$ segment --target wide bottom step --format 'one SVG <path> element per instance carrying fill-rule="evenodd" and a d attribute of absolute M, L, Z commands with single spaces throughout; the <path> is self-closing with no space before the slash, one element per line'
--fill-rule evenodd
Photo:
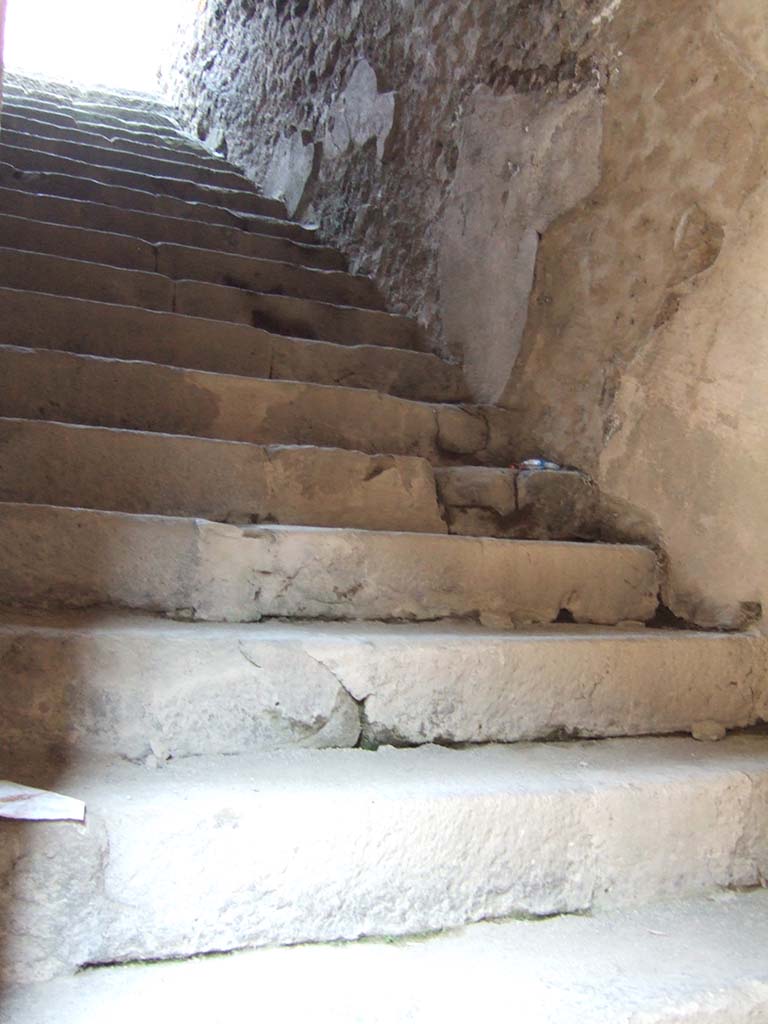
<path fill-rule="evenodd" d="M 183 1021 L 187 1024 L 226 1024 L 258 1020 L 298 1024 L 389 1024 L 406 1021 L 434 1024 L 473 1021 L 513 1021 L 517 1024 L 707 1024 L 758 1024 L 768 1018 L 768 892 L 754 892 L 582 917 L 480 924 L 428 939 L 263 950 L 183 963 L 91 971 L 78 977 L 9 992 L 4 1004 L 4 1024 L 89 1024 L 106 1019 L 112 1024 L 133 1024 L 137 1021 Z"/>
<path fill-rule="evenodd" d="M 284 752 L 268 755 L 186 759 L 156 771 L 122 762 L 50 771 L 15 769 L 14 779 L 86 800 L 87 824 L 0 822 L 0 877 L 7 977 L 39 981 L 87 964 L 180 957 L 253 946 L 420 933 L 513 914 L 547 915 L 696 894 L 728 886 L 754 886 L 768 875 L 768 839 L 764 826 L 768 786 L 768 741 L 762 737 L 740 737 L 709 745 L 681 739 L 645 739 L 481 747 L 455 751 L 439 748 Z"/>

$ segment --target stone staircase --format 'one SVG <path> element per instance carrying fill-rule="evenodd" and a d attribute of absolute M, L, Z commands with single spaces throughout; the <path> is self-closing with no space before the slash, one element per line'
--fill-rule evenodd
<path fill-rule="evenodd" d="M 567 516 L 570 488 L 589 489 L 580 474 L 518 474 L 508 468 L 517 455 L 504 410 L 469 406 L 459 368 L 436 357 L 418 324 L 388 311 L 372 280 L 348 273 L 344 257 L 181 131 L 170 111 L 145 96 L 86 94 L 12 78 L 6 85 L 0 149 L 0 661 L 3 695 L 0 728 L 5 777 L 86 800 L 86 824 L 0 822 L 1 913 L 7 1024 L 149 1019 L 230 1020 L 258 985 L 257 1008 L 272 1019 L 354 1021 L 459 1019 L 477 1007 L 489 1016 L 516 1004 L 523 1022 L 647 1021 L 756 1021 L 768 1012 L 768 967 L 743 959 L 742 920 L 768 939 L 762 885 L 768 874 L 768 742 L 758 734 L 703 745 L 686 736 L 702 720 L 739 730 L 768 719 L 765 651 L 757 636 L 646 629 L 657 608 L 660 572 L 654 553 L 640 546 L 573 542 L 590 531 Z M 627 954 L 623 989 L 603 963 L 635 935 L 641 966 Z M 663 928 L 701 943 L 679 951 L 679 973 L 671 981 Z M 693 969 L 713 948 L 715 934 L 733 969 L 717 975 Z M 232 958 L 129 968 L 131 964 L 263 947 Z M 348 1000 L 318 998 L 314 977 L 350 987 Z M 457 984 L 468 963 L 482 974 L 475 1002 Z M 279 978 L 313 991 L 280 1005 Z M 284 949 L 366 936 L 381 942 Z M 549 487 L 557 490 L 556 528 L 547 508 Z M 406 938 L 468 927 L 425 943 Z"/>

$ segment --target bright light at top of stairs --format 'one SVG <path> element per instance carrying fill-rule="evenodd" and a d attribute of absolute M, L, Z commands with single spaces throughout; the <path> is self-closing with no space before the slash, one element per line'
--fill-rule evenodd
<path fill-rule="evenodd" d="M 8 0 L 5 52 L 6 67 L 10 70 L 37 74 L 50 80 L 158 93 L 157 72 L 179 29 L 180 23 L 191 17 L 200 5 L 200 0 L 48 0 Z"/>

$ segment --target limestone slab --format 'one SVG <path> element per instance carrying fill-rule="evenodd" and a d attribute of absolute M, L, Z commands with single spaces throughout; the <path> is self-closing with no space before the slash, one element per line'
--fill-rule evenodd
<path fill-rule="evenodd" d="M 200 1024 L 236 1018 L 246 1004 L 258 1019 L 279 1018 L 287 1024 L 360 1024 L 389 1024 L 392 1020 L 442 1024 L 471 1020 L 504 1020 L 509 1017 L 512 992 L 516 1019 L 531 1024 L 621 1024 L 631 1020 L 650 1024 L 759 1024 L 768 1017 L 768 973 L 764 951 L 768 941 L 768 894 L 760 892 L 730 893 L 627 909 L 557 917 L 543 921 L 483 922 L 454 932 L 425 938 L 264 949 L 187 962 L 108 968 L 29 987 L 16 987 L 4 994 L 6 1024 L 88 1024 L 107 1015 L 114 1024 L 126 1024 L 155 1015 Z"/>
<path fill-rule="evenodd" d="M 767 641 L 754 636 L 561 626 L 505 632 L 469 626 L 317 623 L 191 624 L 126 613 L 101 611 L 46 614 L 0 613 L 1 747 L 19 761 L 112 756 L 173 758 L 294 747 L 354 747 L 362 733 L 366 745 L 506 743 L 560 736 L 602 737 L 691 732 L 700 715 L 729 729 L 747 727 L 768 716 Z"/>
<path fill-rule="evenodd" d="M 706 746 L 680 738 L 475 748 L 464 750 L 307 751 L 176 761 L 156 772 L 122 762 L 60 769 L 56 789 L 87 801 L 86 825 L 35 825 L 34 844 L 28 826 L 1 822 L 0 873 L 4 900 L 6 976 L 40 980 L 87 964 L 174 957 L 253 946 L 420 933 L 513 914 L 546 915 L 692 896 L 720 887 L 756 885 L 768 867 L 768 838 L 755 823 L 768 802 L 768 747 L 764 738 L 749 737 Z M 52 782 L 52 772 L 20 771 L 18 781 L 31 786 Z"/>
<path fill-rule="evenodd" d="M 163 173 L 153 174 L 96 165 L 89 162 L 12 146 L 4 143 L 0 145 L 0 160 L 20 170 L 30 172 L 49 172 L 81 177 L 111 186 L 123 187 L 183 201 L 207 203 L 243 213 L 278 217 L 285 212 L 281 203 L 260 196 L 253 191 L 200 184 L 180 178 L 172 178 Z"/>
<path fill-rule="evenodd" d="M 338 306 L 318 301 L 249 291 L 194 281 L 179 281 L 176 285 L 176 311 L 191 316 L 204 316 L 232 322 L 246 323 L 281 334 L 346 344 L 376 344 L 390 347 L 423 350 L 426 346 L 422 330 L 415 321 L 399 315 L 347 306 Z"/>
<path fill-rule="evenodd" d="M 241 255 L 284 261 L 327 270 L 344 270 L 344 258 L 334 250 L 317 244 L 315 233 L 292 222 L 264 218 L 258 223 L 263 233 L 246 232 L 243 227 L 218 225 L 176 217 L 163 217 L 156 214 L 56 196 L 41 195 L 0 187 L 0 210 L 3 214 L 123 235 L 129 235 L 151 242 L 168 242 L 214 250 L 231 251 Z"/>
<path fill-rule="evenodd" d="M 222 207 L 201 201 L 193 203 L 169 196 L 163 196 L 133 188 L 107 184 L 71 174 L 40 171 L 21 170 L 8 163 L 0 163 L 0 185 L 7 188 L 105 204 L 128 210 L 137 210 L 170 217 L 183 218 L 188 217 L 196 221 L 232 227 L 240 225 L 240 216 Z"/>
<path fill-rule="evenodd" d="M 174 281 L 152 272 L 125 269 L 94 262 L 8 248 L 0 248 L 0 285 L 6 288 L 71 296 L 109 303 L 134 306 L 159 311 L 171 311 L 174 305 Z"/>
<path fill-rule="evenodd" d="M 35 607 L 111 606 L 161 612 L 210 621 L 255 621 L 265 617 L 317 619 L 427 621 L 452 618 L 498 623 L 553 621 L 565 607 L 577 622 L 612 623 L 650 618 L 656 609 L 658 585 L 656 559 L 651 551 L 639 547 L 494 540 L 417 533 L 265 526 L 242 527 L 193 519 L 140 515 L 38 505 L 6 503 L 0 506 L 0 602 Z M 279 471 L 288 474 L 294 456 L 289 449 L 271 479 L 280 494 Z M 376 478 L 361 483 L 361 496 L 373 502 Z M 354 510 L 347 494 L 343 512 L 350 517 Z"/>
<path fill-rule="evenodd" d="M 157 271 L 175 279 L 199 280 L 254 291 L 297 296 L 310 299 L 378 310 L 384 309 L 384 300 L 373 279 L 330 270 L 309 269 L 286 262 L 211 251 L 201 247 L 159 244 L 157 248 Z"/>
<path fill-rule="evenodd" d="M 263 444 L 312 445 L 353 449 L 372 454 L 414 455 L 439 464 L 442 458 L 437 422 L 440 406 L 384 395 L 372 390 L 332 387 L 315 384 L 208 373 L 142 362 L 107 359 L 39 349 L 0 346 L 0 416 L 159 432 Z M 473 430 L 475 416 L 456 408 L 457 428 L 465 422 L 467 452 L 476 439 Z"/>
<path fill-rule="evenodd" d="M 217 521 L 240 523 L 264 522 L 439 532 L 446 529 L 438 511 L 431 468 L 424 460 L 315 447 L 272 447 L 154 433 L 86 427 L 40 421 L 0 419 L 0 500 L 172 516 L 197 516 Z"/>
<path fill-rule="evenodd" d="M 179 157 L 138 154 L 123 150 L 116 140 L 111 145 L 85 144 L 79 142 L 51 139 L 5 129 L 3 133 L 4 144 L 20 149 L 27 149 L 69 158 L 94 167 L 119 168 L 157 176 L 195 182 L 209 186 L 246 191 L 250 190 L 250 184 L 244 176 L 213 164 L 198 164 L 186 161 Z"/>
<path fill-rule="evenodd" d="M 330 343 L 282 337 L 246 326 L 36 292 L 0 288 L 1 339 L 16 345 L 146 361 L 222 373 L 327 384 L 341 384 L 430 401 L 456 401 L 464 397 L 464 384 L 460 368 L 431 354 L 377 346 L 344 346 Z"/>

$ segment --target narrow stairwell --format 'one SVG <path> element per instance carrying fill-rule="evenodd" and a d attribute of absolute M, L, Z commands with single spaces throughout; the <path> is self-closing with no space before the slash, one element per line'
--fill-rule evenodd
<path fill-rule="evenodd" d="M 667 927 L 693 937 L 705 919 L 742 964 L 716 981 L 724 1013 L 768 1011 L 768 972 L 744 963 L 737 920 L 758 920 L 766 898 L 757 890 L 768 876 L 768 741 L 756 734 L 700 745 L 688 734 L 702 720 L 739 730 L 768 719 L 763 648 L 752 636 L 646 629 L 657 608 L 661 572 L 654 552 L 641 546 L 591 542 L 590 519 L 564 521 L 562 494 L 590 491 L 579 473 L 558 476 L 555 515 L 547 505 L 548 475 L 514 478 L 508 467 L 517 454 L 504 410 L 469 405 L 460 368 L 433 355 L 418 323 L 390 312 L 372 280 L 349 273 L 344 257 L 181 131 L 171 111 L 144 96 L 88 94 L 11 77 L 6 84 L 0 140 L 0 728 L 4 777 L 85 799 L 86 824 L 0 822 L 5 1016 L 9 1024 L 132 1019 L 170 1000 L 163 1019 L 212 1020 L 211 985 L 245 996 L 245 979 L 332 972 L 406 973 L 378 1007 L 316 998 L 317 1020 L 447 1019 L 474 1006 L 449 978 L 469 956 L 482 972 L 482 1013 L 509 1006 L 509 971 L 530 945 L 560 971 L 533 978 L 530 960 L 515 982 L 525 1021 L 616 1023 L 645 1008 L 651 1021 L 708 1022 L 754 1018 L 714 1015 L 710 973 L 682 969 L 678 987 L 663 981 L 666 953 L 648 938 Z M 594 965 L 640 930 L 645 938 L 641 979 L 608 997 Z M 243 952 L 240 966 L 215 960 L 128 969 L 124 964 L 364 937 L 387 938 L 383 946 Z M 405 946 L 395 964 L 391 940 L 513 917 L 521 919 Z M 274 1019 L 305 1020 L 300 997 Z M 583 944 L 587 978 L 565 954 Z"/>

